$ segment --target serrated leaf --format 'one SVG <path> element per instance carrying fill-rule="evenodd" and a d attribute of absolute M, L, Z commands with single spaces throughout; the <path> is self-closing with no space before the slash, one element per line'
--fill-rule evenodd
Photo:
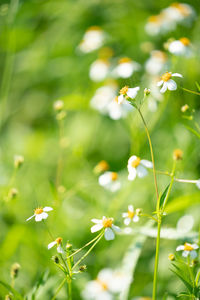
<path fill-rule="evenodd" d="M 165 189 L 160 198 L 160 209 L 164 204 L 164 202 L 169 188 L 170 184 L 168 184 L 168 185 Z"/>
<path fill-rule="evenodd" d="M 23 300 L 23 298 L 19 292 L 18 292 L 8 284 L 7 283 L 0 280 L 0 285 L 4 286 L 7 290 L 13 294 L 16 300 Z"/>

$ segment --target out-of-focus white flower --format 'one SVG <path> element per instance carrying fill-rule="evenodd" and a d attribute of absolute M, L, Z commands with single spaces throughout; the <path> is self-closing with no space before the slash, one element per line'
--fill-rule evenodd
<path fill-rule="evenodd" d="M 175 2 L 176 3 L 172 3 L 170 6 L 163 10 L 163 14 L 165 15 L 165 18 L 171 20 L 171 21 L 176 23 L 185 22 L 194 18 L 195 14 L 195 12 L 193 8 L 189 5 L 188 4 Z"/>
<path fill-rule="evenodd" d="M 103 59 L 99 59 L 95 61 L 94 61 L 91 66 L 90 68 L 89 75 L 91 79 L 92 80 L 96 82 L 102 81 L 103 80 L 107 77 L 109 70 L 109 62 L 107 60 Z"/>
<path fill-rule="evenodd" d="M 95 225 L 91 227 L 91 232 L 93 233 L 98 231 L 104 228 L 105 230 L 104 236 L 106 240 L 112 240 L 116 237 L 115 236 L 114 230 L 115 232 L 119 232 L 121 231 L 119 227 L 113 224 L 114 219 L 112 218 L 106 218 L 104 215 L 102 219 L 92 219 L 91 221 L 96 224 Z"/>
<path fill-rule="evenodd" d="M 139 217 L 135 211 L 134 212 L 134 208 L 133 205 L 129 205 L 128 207 L 128 211 L 122 214 L 122 215 L 124 219 L 124 224 L 128 226 L 129 225 L 131 221 L 136 222 L 140 221 L 139 220 Z"/>
<path fill-rule="evenodd" d="M 112 192 L 115 192 L 121 188 L 121 184 L 119 180 L 118 179 L 118 174 L 115 172 L 108 171 L 101 175 L 100 174 L 99 180 L 99 184 L 105 188 L 106 189 Z"/>
<path fill-rule="evenodd" d="M 118 104 L 120 104 L 124 102 L 125 100 L 126 102 L 126 98 L 128 98 L 135 99 L 139 90 L 140 90 L 140 87 L 130 88 L 128 86 L 124 86 L 120 91 L 120 96 L 118 96 L 117 100 Z"/>
<path fill-rule="evenodd" d="M 151 52 L 151 55 L 149 59 L 147 60 L 145 64 L 145 68 L 148 73 L 152 75 L 157 75 L 161 73 L 159 72 L 162 72 L 166 66 L 167 60 L 167 56 L 165 52 L 157 50 L 155 50 Z"/>
<path fill-rule="evenodd" d="M 56 239 L 56 240 L 48 244 L 48 249 L 50 249 L 56 245 L 57 245 L 57 252 L 60 253 L 64 253 L 64 251 L 62 247 L 62 239 L 63 238 L 59 237 L 57 238 Z"/>
<path fill-rule="evenodd" d="M 136 178 L 136 174 L 139 178 L 141 178 L 145 177 L 148 173 L 149 172 L 145 169 L 148 168 L 153 168 L 153 165 L 151 161 L 145 160 L 142 159 L 142 160 L 138 157 L 134 155 L 130 157 L 128 161 L 128 167 L 127 165 L 129 175 L 128 176 L 128 180 L 132 181 Z"/>
<path fill-rule="evenodd" d="M 48 213 L 46 213 L 53 210 L 53 208 L 49 207 L 45 207 L 43 208 L 38 208 L 34 210 L 34 215 L 33 215 L 26 220 L 27 221 L 28 221 L 34 217 L 35 217 L 35 221 L 37 222 L 42 221 L 42 220 L 47 218 L 48 217 Z"/>
<path fill-rule="evenodd" d="M 158 104 L 160 101 L 161 103 L 164 98 L 163 94 L 160 93 L 159 87 L 157 87 L 158 78 L 157 77 L 153 77 L 153 78 L 149 84 L 148 85 L 151 91 L 151 92 L 147 99 L 148 103 L 148 107 L 151 112 L 155 112 L 157 110 Z"/>
<path fill-rule="evenodd" d="M 178 221 L 177 224 L 177 230 L 183 232 L 189 232 L 192 228 L 194 224 L 194 218 L 190 215 L 186 215 L 182 216 Z"/>
<path fill-rule="evenodd" d="M 123 290 L 126 285 L 130 282 L 130 279 L 126 274 L 119 270 L 113 270 L 106 268 L 107 269 L 102 269 L 99 273 L 96 280 L 89 281 L 86 286 L 82 294 L 83 298 L 87 300 L 114 300 L 116 295 L 117 294 Z"/>
<path fill-rule="evenodd" d="M 79 48 L 82 52 L 87 53 L 91 52 L 101 47 L 103 44 L 105 38 L 105 34 L 101 28 L 97 26 L 93 26 L 89 28 L 88 28 L 83 37 L 83 39 L 79 45 Z"/>
<path fill-rule="evenodd" d="M 184 37 L 177 40 L 173 41 L 169 44 L 168 49 L 170 53 L 174 54 L 180 56 L 178 55 L 183 55 L 188 57 L 189 56 L 192 54 L 190 40 L 188 38 Z"/>
<path fill-rule="evenodd" d="M 154 16 L 150 16 L 147 23 L 145 27 L 146 32 L 150 35 L 155 36 L 153 35 L 158 35 L 161 31 L 162 29 L 162 25 L 163 19 L 161 15 L 152 15 Z"/>
<path fill-rule="evenodd" d="M 139 70 L 141 68 L 140 64 L 136 62 L 131 60 L 131 59 L 127 57 L 123 57 L 125 58 L 120 59 L 118 65 L 114 68 L 113 73 L 113 75 L 118 78 L 118 77 L 123 78 L 129 78 L 134 72 Z"/>
<path fill-rule="evenodd" d="M 184 77 L 180 74 L 178 73 L 165 72 L 167 73 L 165 73 L 161 76 L 161 80 L 157 83 L 157 86 L 162 86 L 161 90 L 160 91 L 161 93 L 165 93 L 167 90 L 167 89 L 171 91 L 173 91 L 177 89 L 177 85 L 175 81 L 170 78 L 175 77 L 182 77 L 180 78 Z"/>
<path fill-rule="evenodd" d="M 189 254 L 191 258 L 194 259 L 197 257 L 197 251 L 194 250 L 196 250 L 200 247 L 196 244 L 185 243 L 184 245 L 179 245 L 176 249 L 176 251 L 183 251 L 182 254 L 183 257 L 187 257 Z"/>

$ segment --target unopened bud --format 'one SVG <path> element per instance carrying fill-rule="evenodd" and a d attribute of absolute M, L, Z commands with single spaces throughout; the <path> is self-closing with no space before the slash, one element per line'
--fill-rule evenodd
<path fill-rule="evenodd" d="M 181 111 L 184 113 L 189 109 L 189 105 L 187 104 L 186 104 L 181 107 Z"/>
<path fill-rule="evenodd" d="M 56 255 L 52 257 L 52 261 L 53 260 L 55 264 L 59 264 L 60 261 L 59 260 L 58 256 Z"/>
<path fill-rule="evenodd" d="M 147 88 L 145 88 L 144 91 L 144 96 L 148 96 L 151 92 L 151 90 Z"/>
<path fill-rule="evenodd" d="M 56 100 L 58 101 L 54 102 L 53 106 L 55 111 L 58 112 L 62 110 L 64 106 L 64 102 L 61 100 Z"/>
<path fill-rule="evenodd" d="M 79 271 L 82 272 L 86 271 L 87 267 L 86 265 L 83 265 L 79 267 Z"/>
<path fill-rule="evenodd" d="M 175 259 L 175 255 L 172 253 L 168 255 L 168 259 L 171 261 L 174 261 Z"/>
<path fill-rule="evenodd" d="M 66 116 L 66 112 L 65 111 L 61 111 L 56 115 L 56 119 L 59 121 L 63 120 Z"/>
<path fill-rule="evenodd" d="M 24 162 L 24 157 L 20 155 L 15 155 L 14 158 L 14 166 L 17 170 L 20 166 L 21 168 L 21 166 Z"/>
<path fill-rule="evenodd" d="M 176 160 L 182 160 L 183 156 L 183 151 L 180 149 L 175 149 L 173 152 L 173 159 Z"/>
<path fill-rule="evenodd" d="M 68 243 L 66 245 L 66 250 L 68 250 L 68 251 L 72 250 L 72 244 Z"/>
<path fill-rule="evenodd" d="M 96 165 L 94 169 L 94 173 L 98 174 L 102 172 L 106 171 L 110 168 L 109 167 L 108 163 L 104 160 L 101 161 Z"/>
<path fill-rule="evenodd" d="M 11 188 L 8 193 L 8 197 L 9 199 L 13 199 L 17 197 L 18 193 L 18 190 L 15 188 Z"/>
<path fill-rule="evenodd" d="M 14 279 L 18 277 L 20 266 L 18 263 L 14 263 L 11 267 L 11 278 Z"/>
<path fill-rule="evenodd" d="M 141 215 L 142 211 L 142 209 L 138 208 L 136 210 L 136 214 L 137 216 Z"/>

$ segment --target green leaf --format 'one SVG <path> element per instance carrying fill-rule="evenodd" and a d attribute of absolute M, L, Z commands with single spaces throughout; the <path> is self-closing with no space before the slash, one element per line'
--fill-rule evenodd
<path fill-rule="evenodd" d="M 200 134 L 194 129 L 190 127 L 185 125 L 186 128 L 195 135 L 199 138 L 200 138 Z"/>
<path fill-rule="evenodd" d="M 193 194 L 181 196 L 176 198 L 172 199 L 169 204 L 166 205 L 166 210 L 165 208 L 166 213 L 171 213 L 186 209 L 187 208 L 191 206 L 196 204 L 200 204 L 200 193 L 198 192 Z"/>
<path fill-rule="evenodd" d="M 4 286 L 7 290 L 13 294 L 16 300 L 21 300 L 25 299 L 20 295 L 22 294 L 19 293 L 13 288 L 8 284 L 0 280 L 0 285 Z"/>
<path fill-rule="evenodd" d="M 42 274 L 37 281 L 32 290 L 30 293 L 31 297 L 31 300 L 35 300 L 36 298 L 36 294 L 39 288 L 45 284 L 48 278 L 49 273 L 48 269 L 46 272 L 42 273 Z"/>
<path fill-rule="evenodd" d="M 168 185 L 165 189 L 160 198 L 160 209 L 164 204 L 164 202 L 169 188 L 170 184 L 168 184 Z"/>
<path fill-rule="evenodd" d="M 195 82 L 196 85 L 199 91 L 200 91 L 200 86 L 198 82 Z"/>

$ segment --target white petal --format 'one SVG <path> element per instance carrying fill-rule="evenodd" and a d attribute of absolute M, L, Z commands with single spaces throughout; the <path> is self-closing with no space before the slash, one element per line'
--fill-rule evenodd
<path fill-rule="evenodd" d="M 157 85 L 158 86 L 160 86 L 165 82 L 162 80 L 158 82 Z"/>
<path fill-rule="evenodd" d="M 42 220 L 43 218 L 42 214 L 38 214 L 36 215 L 35 216 L 35 221 L 38 222 Z"/>
<path fill-rule="evenodd" d="M 133 218 L 133 222 L 138 222 L 139 220 L 139 216 L 135 215 Z"/>
<path fill-rule="evenodd" d="M 153 168 L 153 163 L 151 161 L 145 160 L 141 160 L 141 164 L 147 168 Z"/>
<path fill-rule="evenodd" d="M 112 229 L 117 232 L 120 232 L 121 230 L 119 227 L 113 224 L 112 225 Z"/>
<path fill-rule="evenodd" d="M 200 247 L 196 244 L 192 244 L 193 249 L 198 249 Z"/>
<path fill-rule="evenodd" d="M 110 183 L 111 182 L 111 178 L 110 173 L 112 172 L 106 172 L 100 176 L 99 179 L 99 184 L 102 186 L 104 186 Z"/>
<path fill-rule="evenodd" d="M 184 245 L 179 245 L 176 249 L 176 251 L 180 251 L 184 250 Z"/>
<path fill-rule="evenodd" d="M 58 245 L 57 250 L 58 253 L 60 253 L 64 254 L 64 251 L 61 245 Z"/>
<path fill-rule="evenodd" d="M 172 90 L 176 90 L 177 89 L 177 85 L 175 81 L 171 79 L 167 81 L 167 85 L 168 89 L 172 91 Z"/>
<path fill-rule="evenodd" d="M 33 215 L 27 219 L 25 220 L 28 221 L 34 217 L 35 215 L 36 214 Z"/>
<path fill-rule="evenodd" d="M 162 93 L 166 92 L 167 88 L 167 83 L 165 82 L 164 81 L 163 86 L 160 91 Z"/>
<path fill-rule="evenodd" d="M 105 230 L 105 234 L 104 235 L 106 240 L 113 240 L 115 237 L 115 235 L 112 229 L 110 228 L 106 228 Z"/>
<path fill-rule="evenodd" d="M 124 223 L 124 224 L 128 226 L 130 224 L 131 220 L 130 218 L 125 218 Z"/>
<path fill-rule="evenodd" d="M 128 209 L 130 212 L 134 212 L 134 208 L 133 205 L 128 205 Z"/>
<path fill-rule="evenodd" d="M 126 213 L 122 213 L 122 217 L 125 218 L 129 215 L 128 214 L 126 211 Z"/>
<path fill-rule="evenodd" d="M 128 161 L 128 165 L 132 165 L 130 164 L 137 159 L 137 156 L 134 155 L 130 157 Z"/>
<path fill-rule="evenodd" d="M 147 169 L 142 166 L 140 164 L 137 168 L 137 174 L 139 178 L 141 178 L 145 177 L 148 173 L 148 171 L 146 170 Z"/>
<path fill-rule="evenodd" d="M 140 87 L 136 87 L 134 88 L 129 88 L 127 92 L 128 98 L 129 96 L 132 100 L 133 99 L 137 96 L 138 90 L 139 92 Z"/>
<path fill-rule="evenodd" d="M 93 219 L 91 220 L 92 222 L 97 224 L 102 223 L 102 220 L 98 219 Z"/>
<path fill-rule="evenodd" d="M 197 257 L 197 252 L 194 250 L 190 252 L 190 256 L 193 260 L 194 259 Z"/>
<path fill-rule="evenodd" d="M 42 219 L 47 219 L 48 215 L 46 212 L 42 212 L 44 213 L 41 213 Z"/>
<path fill-rule="evenodd" d="M 128 180 L 133 181 L 136 177 L 137 172 L 136 169 L 132 169 L 134 170 L 130 172 L 128 176 Z"/>
<path fill-rule="evenodd" d="M 54 209 L 50 207 L 44 207 L 43 210 L 45 212 L 52 211 Z"/>
<path fill-rule="evenodd" d="M 173 73 L 172 76 L 177 77 L 183 78 L 183 76 L 179 73 Z"/>
<path fill-rule="evenodd" d="M 103 227 L 103 225 L 101 224 L 97 224 L 91 227 L 91 232 L 93 233 L 98 231 L 102 229 Z"/>
<path fill-rule="evenodd" d="M 182 254 L 183 257 L 187 257 L 189 255 L 190 251 L 183 251 Z"/>
<path fill-rule="evenodd" d="M 124 100 L 124 96 L 123 95 L 119 95 L 121 96 L 118 96 L 118 103 L 121 104 Z"/>
<path fill-rule="evenodd" d="M 48 244 L 48 249 L 50 249 L 58 243 L 55 241 L 52 242 Z"/>

